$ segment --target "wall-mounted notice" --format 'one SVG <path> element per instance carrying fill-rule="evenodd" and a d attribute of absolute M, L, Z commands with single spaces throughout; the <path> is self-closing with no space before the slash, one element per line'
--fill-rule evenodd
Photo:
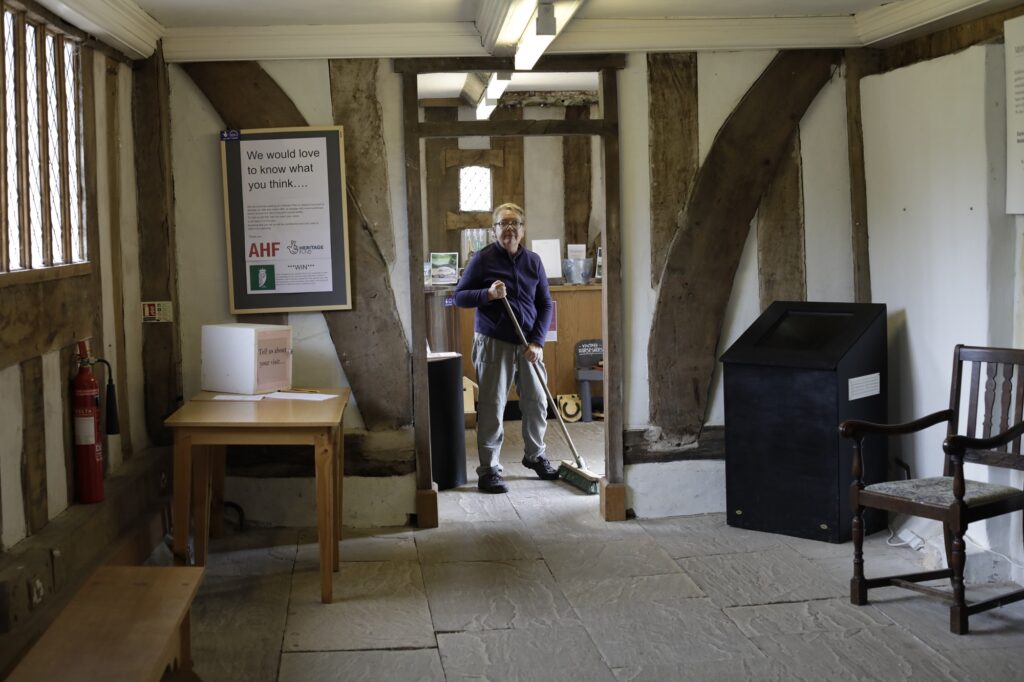
<path fill-rule="evenodd" d="M 880 394 L 880 373 L 874 373 L 848 379 L 848 400 L 852 401 Z"/>
<path fill-rule="evenodd" d="M 352 309 L 345 193 L 344 140 L 342 127 L 308 127 L 227 131 L 221 134 L 231 313 L 238 314 L 267 312 Z"/>
<path fill-rule="evenodd" d="M 1010 214 L 1024 214 L 1024 17 L 1018 17 L 1004 22 L 1006 90 L 1007 140 L 1006 211 Z"/>

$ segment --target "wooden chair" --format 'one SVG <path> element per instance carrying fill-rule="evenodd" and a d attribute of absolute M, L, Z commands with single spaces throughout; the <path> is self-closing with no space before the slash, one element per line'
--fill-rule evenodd
<path fill-rule="evenodd" d="M 964 462 L 1024 470 L 1024 460 L 1021 456 L 1022 412 L 1024 405 L 1024 350 L 959 346 L 955 348 L 949 408 L 905 424 L 884 425 L 852 420 L 841 423 L 840 434 L 853 440 L 853 459 L 850 501 L 853 512 L 854 567 L 850 594 L 853 605 L 866 605 L 868 589 L 887 586 L 904 587 L 950 603 L 950 630 L 958 635 L 968 633 L 968 616 L 1024 599 L 1024 589 L 995 598 L 970 604 L 965 599 L 964 575 L 965 561 L 965 533 L 970 523 L 1024 509 L 1024 492 L 1016 488 L 964 479 Z M 902 575 L 873 578 L 864 577 L 863 543 L 865 509 L 877 509 L 931 519 L 943 523 L 947 564 L 945 569 Z M 916 432 L 941 423 L 947 424 L 947 437 L 943 445 L 945 457 L 942 477 L 891 481 L 865 486 L 862 479 L 865 435 L 892 436 Z M 966 382 L 968 391 L 965 434 L 955 434 L 961 422 L 962 391 Z M 917 583 L 949 577 L 952 593 Z M 963 371 L 969 364 L 969 376 Z"/>

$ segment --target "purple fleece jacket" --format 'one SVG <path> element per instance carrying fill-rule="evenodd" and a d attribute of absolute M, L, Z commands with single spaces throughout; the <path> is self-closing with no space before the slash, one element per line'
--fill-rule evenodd
<path fill-rule="evenodd" d="M 476 307 L 475 331 L 486 336 L 517 344 L 521 343 L 501 300 L 487 301 L 487 292 L 492 283 L 499 279 L 505 283 L 507 298 L 529 342 L 543 347 L 553 312 L 553 305 L 544 268 L 538 255 L 521 245 L 515 256 L 511 257 L 499 243 L 495 242 L 477 252 L 469 261 L 455 291 L 455 304 L 461 307 Z"/>

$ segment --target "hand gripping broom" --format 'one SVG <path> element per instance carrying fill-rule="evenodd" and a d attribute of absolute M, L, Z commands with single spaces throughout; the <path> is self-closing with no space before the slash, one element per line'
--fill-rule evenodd
<path fill-rule="evenodd" d="M 587 494 L 597 494 L 599 489 L 600 477 L 587 469 L 585 462 L 578 452 L 568 432 L 567 428 L 549 388 L 533 362 L 529 363 L 539 382 L 543 385 L 549 404 L 558 418 L 562 433 L 571 450 L 575 463 L 565 460 L 561 460 L 558 472 L 559 478 L 578 488 Z M 528 347 L 528 343 L 520 325 L 507 299 L 502 297 L 502 301 L 509 317 L 513 323 L 520 341 L 524 347 Z"/>

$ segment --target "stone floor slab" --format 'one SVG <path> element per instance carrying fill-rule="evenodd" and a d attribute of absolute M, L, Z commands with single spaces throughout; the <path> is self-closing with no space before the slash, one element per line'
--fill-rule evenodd
<path fill-rule="evenodd" d="M 414 533 L 419 559 L 422 564 L 450 562 L 526 560 L 540 558 L 540 553 L 521 521 L 506 521 L 486 523 L 452 523 L 432 529 L 419 530 Z"/>
<path fill-rule="evenodd" d="M 649 539 L 637 521 L 607 522 L 600 516 L 599 499 L 595 496 L 570 494 L 566 495 L 539 497 L 513 497 L 512 502 L 531 536 L 539 544 L 598 543 L 616 540 L 637 539 Z"/>
<path fill-rule="evenodd" d="M 543 561 L 527 561 L 426 564 L 422 568 L 425 587 L 435 630 L 441 632 L 484 630 L 579 624 L 577 617 Z"/>
<path fill-rule="evenodd" d="M 844 632 L 824 631 L 790 635 L 760 637 L 752 640 L 765 655 L 785 667 L 788 680 L 917 680 L 926 681 L 955 680 L 949 661 L 897 626 L 887 627 L 876 627 Z"/>
<path fill-rule="evenodd" d="M 273 682 L 276 678 L 291 586 L 291 574 L 278 572 L 268 574 L 244 575 L 235 571 L 221 575 L 206 574 L 191 611 L 192 653 L 196 673 L 200 679 L 227 682 Z M 213 556 L 210 560 L 219 561 L 220 557 Z"/>
<path fill-rule="evenodd" d="M 475 483 L 472 490 L 456 489 L 438 492 L 438 512 L 440 523 L 444 524 L 456 522 L 475 522 L 518 521 L 519 517 L 507 495 L 498 495 L 482 493 L 475 489 Z"/>
<path fill-rule="evenodd" d="M 585 630 L 580 627 L 555 627 L 473 632 L 438 635 L 438 643 L 447 682 L 459 682 L 465 680 L 498 682 L 584 680 L 588 682 L 614 681 L 615 677 L 604 661 Z"/>
<path fill-rule="evenodd" d="M 869 599 L 872 605 L 936 650 L 1003 649 L 1024 644 L 1024 602 L 1019 602 L 971 616 L 969 620 L 970 634 L 961 636 L 949 632 L 949 612 L 947 604 L 910 591 L 898 588 L 882 588 L 869 591 Z M 967 599 L 969 603 L 984 600 L 1020 588 L 1012 584 L 967 585 Z M 935 581 L 927 584 L 948 590 L 949 581 Z"/>
<path fill-rule="evenodd" d="M 765 604 L 839 597 L 848 593 L 848 588 L 817 565 L 787 549 L 762 552 L 697 557 L 679 560 L 679 564 L 710 597 L 715 603 L 722 607 Z"/>
<path fill-rule="evenodd" d="M 379 682 L 383 680 L 390 682 L 444 682 L 445 678 L 437 648 L 406 651 L 368 651 L 289 653 L 282 654 L 279 682 L 330 682 L 341 680 L 348 682 Z"/>
<path fill-rule="evenodd" d="M 984 649 L 964 649 L 946 653 L 946 657 L 950 660 L 953 667 L 954 676 L 958 679 L 974 682 L 1002 682 L 1021 679 L 1024 669 L 1024 649 L 1019 644 L 1013 647 Z"/>
<path fill-rule="evenodd" d="M 782 664 L 762 656 L 713 661 L 693 661 L 677 664 L 648 664 L 612 669 L 619 682 L 703 682 L 711 680 L 715 682 L 749 682 L 753 680 L 760 682 L 790 682 L 792 678 Z"/>
<path fill-rule="evenodd" d="M 344 562 L 387 561 L 418 561 L 413 531 L 409 528 L 344 528 L 340 545 L 340 560 Z M 300 535 L 296 567 L 319 566 L 319 550 L 317 528 L 305 528 Z"/>
<path fill-rule="evenodd" d="M 342 564 L 340 572 L 333 575 L 334 603 L 322 604 L 320 598 L 320 576 L 317 570 L 299 571 L 294 574 L 283 648 L 286 652 L 405 648 L 426 648 L 437 646 L 419 566 L 413 562 L 354 562 Z"/>
<path fill-rule="evenodd" d="M 666 665 L 759 656 L 758 650 L 723 613 L 720 608 L 707 599 L 690 599 L 671 603 L 626 603 L 609 606 L 577 608 L 577 612 L 601 653 L 612 668 L 622 668 L 646 665 Z"/>
<path fill-rule="evenodd" d="M 681 600 L 705 597 L 705 594 L 686 573 L 679 572 L 670 574 L 594 580 L 569 578 L 561 580 L 559 584 L 569 603 L 576 607 L 597 608 L 610 605 L 660 603 L 673 603 Z"/>
<path fill-rule="evenodd" d="M 855 606 L 843 599 L 828 599 L 822 600 L 725 608 L 725 614 L 732 619 L 743 633 L 749 637 L 769 636 L 822 631 L 843 631 L 867 627 L 890 626 L 894 622 L 875 608 L 868 606 Z"/>
<path fill-rule="evenodd" d="M 725 514 L 708 514 L 699 516 L 677 517 L 662 519 L 641 519 L 640 523 L 644 530 L 674 558 L 678 559 L 687 557 L 762 551 L 786 546 L 780 535 L 736 528 L 727 525 Z"/>
<path fill-rule="evenodd" d="M 578 580 L 598 580 L 650 575 L 681 573 L 680 569 L 664 550 L 647 538 L 586 543 L 550 544 L 540 545 L 542 555 L 556 578 L 560 583 Z"/>

